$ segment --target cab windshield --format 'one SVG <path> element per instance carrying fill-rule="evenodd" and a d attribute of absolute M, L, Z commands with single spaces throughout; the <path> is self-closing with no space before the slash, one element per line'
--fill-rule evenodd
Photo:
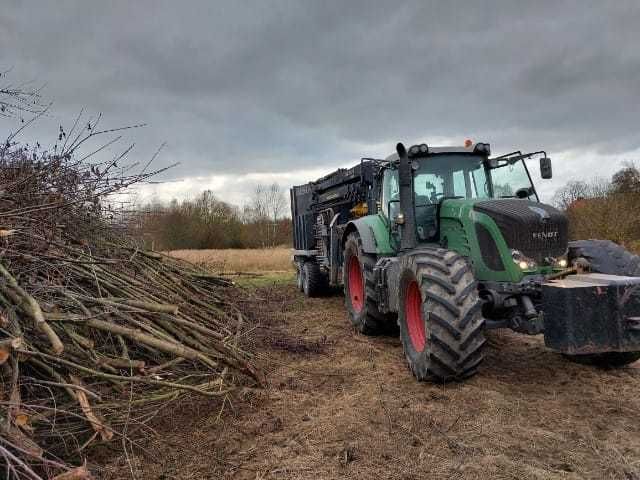
<path fill-rule="evenodd" d="M 484 157 L 466 154 L 442 154 L 429 157 L 419 162 L 419 166 L 414 175 L 415 206 L 423 206 L 431 204 L 436 204 L 443 198 L 529 198 L 537 201 L 536 193 L 524 161 L 520 159 L 515 161 L 496 159 L 489 162 L 493 164 L 490 169 Z"/>
<path fill-rule="evenodd" d="M 440 201 L 444 198 L 491 198 L 491 189 L 486 173 L 486 168 L 482 157 L 468 154 L 438 154 L 419 161 L 419 166 L 414 175 L 415 212 L 417 233 L 420 240 L 425 241 L 435 238 L 437 232 L 437 208 Z"/>
<path fill-rule="evenodd" d="M 505 159 L 498 159 L 487 161 L 486 157 L 467 154 L 448 153 L 433 155 L 418 161 L 414 176 L 415 213 L 417 233 L 420 241 L 432 241 L 437 235 L 437 208 L 441 200 L 447 198 L 487 199 L 492 198 L 527 198 L 536 201 L 537 197 L 528 172 L 523 160 L 512 161 Z M 382 210 L 385 216 L 390 219 L 399 212 L 399 186 L 397 169 L 388 169 L 384 172 L 382 195 Z"/>
<path fill-rule="evenodd" d="M 443 198 L 459 197 L 466 198 L 489 198 L 491 194 L 482 157 L 465 154 L 442 154 L 426 158 L 419 162 L 419 168 L 415 171 L 414 182 L 415 202 L 417 206 L 432 204 L 436 204 Z"/>
<path fill-rule="evenodd" d="M 496 198 L 523 198 L 538 201 L 538 198 L 534 188 L 524 160 L 520 159 L 514 162 L 507 160 L 496 159 L 491 161 L 497 164 L 490 171 L 491 182 L 493 187 L 493 196 Z"/>

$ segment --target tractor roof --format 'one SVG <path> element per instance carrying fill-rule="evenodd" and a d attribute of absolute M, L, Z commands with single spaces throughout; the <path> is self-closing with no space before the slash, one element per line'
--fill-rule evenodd
<path fill-rule="evenodd" d="M 477 145 L 485 145 L 481 143 L 474 143 L 467 146 L 456 146 L 436 147 L 428 146 L 428 154 L 455 153 L 466 153 L 470 154 L 479 153 L 475 151 Z M 393 153 L 384 159 L 391 162 L 398 161 L 399 157 L 397 153 Z"/>

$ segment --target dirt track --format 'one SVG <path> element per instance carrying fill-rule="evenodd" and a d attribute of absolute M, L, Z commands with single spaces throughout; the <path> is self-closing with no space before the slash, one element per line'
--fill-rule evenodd
<path fill-rule="evenodd" d="M 226 422 L 217 422 L 218 405 L 200 403 L 175 409 L 170 419 L 158 427 L 159 438 L 146 445 L 154 459 L 139 457 L 133 463 L 142 479 L 333 479 L 514 478 L 565 479 L 592 478 L 640 479 L 640 395 L 640 369 L 633 367 L 616 371 L 605 371 L 568 363 L 559 356 L 545 349 L 540 339 L 505 333 L 491 333 L 482 372 L 467 383 L 446 386 L 416 383 L 406 368 L 399 339 L 386 337 L 371 338 L 355 335 L 346 320 L 342 296 L 305 300 L 290 284 L 256 290 L 255 295 L 263 300 L 251 314 L 257 324 L 256 341 L 262 363 L 269 372 L 270 389 L 247 391 L 227 409 Z M 122 466 L 104 478 L 118 478 L 130 469 Z"/>

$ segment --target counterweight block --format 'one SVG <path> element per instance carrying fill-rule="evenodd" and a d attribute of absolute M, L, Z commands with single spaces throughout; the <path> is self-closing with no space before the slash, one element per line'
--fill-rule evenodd
<path fill-rule="evenodd" d="M 640 350 L 640 278 L 597 274 L 570 275 L 562 280 L 550 281 L 542 285 L 542 294 L 545 329 L 544 333 L 545 343 L 549 348 L 568 355 L 583 355 L 610 352 L 630 352 Z"/>

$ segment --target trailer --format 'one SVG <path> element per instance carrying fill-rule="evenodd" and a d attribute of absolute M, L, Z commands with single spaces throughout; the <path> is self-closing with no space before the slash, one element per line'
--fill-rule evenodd
<path fill-rule="evenodd" d="M 291 206 L 293 226 L 293 259 L 296 269 L 298 287 L 308 296 L 316 296 L 326 291 L 327 287 L 341 285 L 342 251 L 340 241 L 345 226 L 353 219 L 376 213 L 378 209 L 378 197 L 380 193 L 380 173 L 387 162 L 364 157 L 359 164 L 349 169 L 340 169 L 315 181 L 291 189 Z"/>

